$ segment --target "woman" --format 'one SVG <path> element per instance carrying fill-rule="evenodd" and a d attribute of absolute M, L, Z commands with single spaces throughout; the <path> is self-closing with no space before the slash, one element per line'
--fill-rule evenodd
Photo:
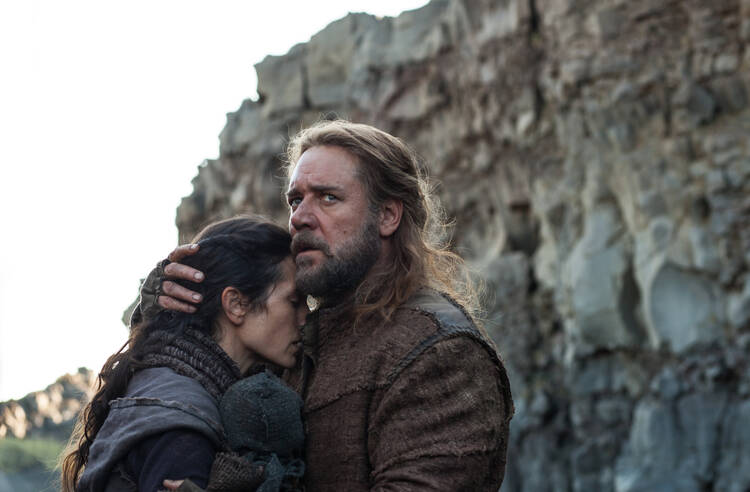
<path fill-rule="evenodd" d="M 240 217 L 208 225 L 194 240 L 201 248 L 183 262 L 206 273 L 206 280 L 201 283 L 181 282 L 184 286 L 201 293 L 204 300 L 195 313 L 162 312 L 154 319 L 133 328 L 127 343 L 105 363 L 99 376 L 100 388 L 81 414 L 71 441 L 73 449 L 64 457 L 62 464 L 62 487 L 64 492 L 98 490 L 160 490 L 164 479 L 187 478 L 205 489 L 216 453 L 228 449 L 218 408 L 222 396 L 230 386 L 266 362 L 285 367 L 293 366 L 301 345 L 299 329 L 307 312 L 304 300 L 296 291 L 294 281 L 295 268 L 290 251 L 291 236 L 284 229 L 256 218 Z"/>

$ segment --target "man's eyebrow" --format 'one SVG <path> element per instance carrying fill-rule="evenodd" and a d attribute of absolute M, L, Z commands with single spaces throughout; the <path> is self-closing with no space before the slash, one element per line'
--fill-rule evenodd
<path fill-rule="evenodd" d="M 333 185 L 313 185 L 309 187 L 314 191 L 320 193 L 329 192 L 333 191 L 334 192 L 343 192 L 344 188 L 339 186 Z"/>
<path fill-rule="evenodd" d="M 319 193 L 334 192 L 343 193 L 345 189 L 342 187 L 335 185 L 311 185 L 309 188 L 313 191 Z M 289 197 L 300 194 L 296 188 L 292 188 L 287 190 L 285 194 L 288 198 Z"/>

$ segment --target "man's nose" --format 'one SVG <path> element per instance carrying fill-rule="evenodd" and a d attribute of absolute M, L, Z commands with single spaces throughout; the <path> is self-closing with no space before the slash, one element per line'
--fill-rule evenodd
<path fill-rule="evenodd" d="M 291 213 L 290 218 L 290 224 L 292 229 L 296 230 L 300 230 L 305 227 L 310 228 L 317 228 L 317 220 L 311 206 L 307 202 L 303 200 L 299 204 Z"/>

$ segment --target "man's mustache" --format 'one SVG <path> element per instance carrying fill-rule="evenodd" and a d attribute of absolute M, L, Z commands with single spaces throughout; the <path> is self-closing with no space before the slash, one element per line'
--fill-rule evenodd
<path fill-rule="evenodd" d="M 324 240 L 316 237 L 309 231 L 297 232 L 292 240 L 291 247 L 291 251 L 294 256 L 305 250 L 319 250 L 324 253 L 325 256 L 332 257 L 329 246 Z"/>

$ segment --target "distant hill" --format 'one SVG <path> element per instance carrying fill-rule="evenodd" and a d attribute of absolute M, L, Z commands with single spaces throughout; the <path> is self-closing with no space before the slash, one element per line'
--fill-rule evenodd
<path fill-rule="evenodd" d="M 96 375 L 94 371 L 81 367 L 75 374 L 66 374 L 43 390 L 30 393 L 19 400 L 11 400 L 0 403 L 0 491 L 29 492 L 37 492 L 60 489 L 56 484 L 57 473 L 54 469 L 60 454 L 72 431 L 77 415 L 87 400 L 91 397 Z"/>

